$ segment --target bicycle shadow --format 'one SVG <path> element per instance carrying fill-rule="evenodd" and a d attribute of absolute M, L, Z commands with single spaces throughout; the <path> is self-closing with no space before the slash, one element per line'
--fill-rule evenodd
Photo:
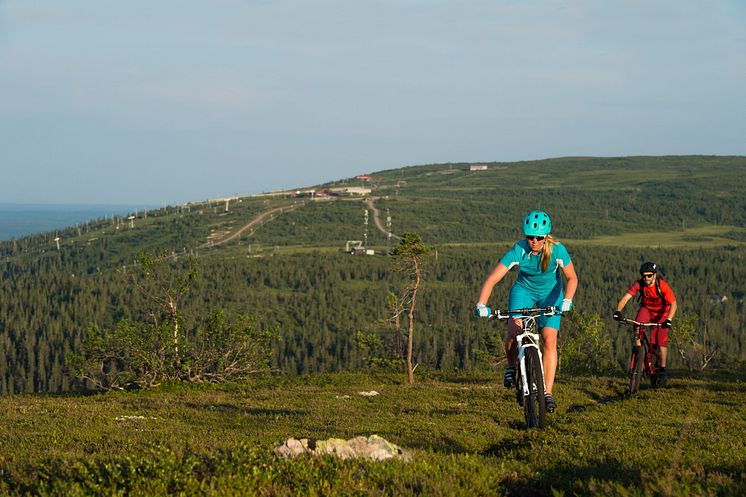
<path fill-rule="evenodd" d="M 572 404 L 567 408 L 567 412 L 571 412 L 575 413 L 582 412 L 591 407 L 599 405 L 610 405 L 619 402 L 623 402 L 630 399 L 630 395 L 625 389 L 619 388 L 612 394 L 603 395 L 589 389 L 580 390 L 593 402 L 589 404 L 580 404 L 578 403 Z"/>
<path fill-rule="evenodd" d="M 589 389 L 580 389 L 582 393 L 586 394 L 592 403 L 588 404 L 581 404 L 577 403 L 569 406 L 567 412 L 582 412 L 591 407 L 602 405 L 610 405 L 619 402 L 626 402 L 645 394 L 648 392 L 661 392 L 667 390 L 684 389 L 689 387 L 672 383 L 670 378 L 665 386 L 653 387 L 649 385 L 641 385 L 639 391 L 633 395 L 628 392 L 626 384 L 612 385 L 610 381 L 609 387 L 613 388 L 613 392 L 605 395 Z"/>
<path fill-rule="evenodd" d="M 481 452 L 480 453 L 485 456 L 492 456 L 500 458 L 513 453 L 521 449 L 525 444 L 524 440 L 516 438 L 506 438 L 495 444 L 491 445 Z"/>

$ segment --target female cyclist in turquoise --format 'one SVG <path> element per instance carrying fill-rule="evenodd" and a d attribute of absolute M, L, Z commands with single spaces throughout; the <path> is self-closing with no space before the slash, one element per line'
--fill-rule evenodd
<path fill-rule="evenodd" d="M 510 291 L 509 309 L 557 306 L 565 313 L 572 308 L 572 300 L 576 292 L 578 281 L 570 256 L 565 246 L 551 236 L 552 225 L 549 215 L 542 211 L 532 211 L 525 216 L 522 227 L 525 239 L 516 243 L 502 258 L 483 285 L 477 305 L 477 314 L 481 317 L 490 317 L 490 308 L 486 305 L 494 287 L 513 267 L 518 267 L 518 276 Z M 557 338 L 562 315 L 556 315 L 539 318 L 537 325 L 542 336 L 542 346 L 547 411 L 552 412 L 557 408 L 552 393 L 558 359 L 557 354 Z M 518 348 L 515 337 L 521 329 L 521 319 L 511 319 L 508 323 L 508 334 L 505 344 L 505 349 L 508 362 L 504 378 L 504 386 L 510 388 L 515 380 Z M 564 290 L 561 275 L 565 276 Z"/>

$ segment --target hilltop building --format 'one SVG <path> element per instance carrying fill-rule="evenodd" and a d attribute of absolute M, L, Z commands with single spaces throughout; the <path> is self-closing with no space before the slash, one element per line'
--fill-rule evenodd
<path fill-rule="evenodd" d="M 339 187 L 331 188 L 329 190 L 333 192 L 338 192 L 343 194 L 352 195 L 359 195 L 363 196 L 371 193 L 371 188 L 361 187 L 356 187 L 347 186 L 343 187 Z"/>

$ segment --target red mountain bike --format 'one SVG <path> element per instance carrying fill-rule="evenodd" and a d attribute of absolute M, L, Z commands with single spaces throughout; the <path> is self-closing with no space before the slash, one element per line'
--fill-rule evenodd
<path fill-rule="evenodd" d="M 625 318 L 621 318 L 620 322 L 630 325 L 632 340 L 633 345 L 629 365 L 629 377 L 628 394 L 635 394 L 639 389 L 640 383 L 643 375 L 649 376 L 653 389 L 661 385 L 654 365 L 660 364 L 660 356 L 657 346 L 652 345 L 649 335 L 650 328 L 662 327 L 660 323 L 644 323 Z M 634 343 L 639 338 L 640 342 L 639 346 Z"/>

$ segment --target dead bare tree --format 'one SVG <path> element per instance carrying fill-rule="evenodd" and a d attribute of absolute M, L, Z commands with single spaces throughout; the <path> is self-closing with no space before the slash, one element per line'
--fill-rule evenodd
<path fill-rule="evenodd" d="M 414 324 L 414 319 L 418 293 L 423 282 L 423 271 L 425 262 L 430 254 L 430 250 L 422 241 L 420 236 L 415 233 L 407 233 L 401 239 L 394 251 L 394 270 L 405 275 L 406 281 L 401 300 L 408 309 L 408 330 L 406 363 L 408 384 L 414 384 L 414 379 L 413 350 Z"/>

